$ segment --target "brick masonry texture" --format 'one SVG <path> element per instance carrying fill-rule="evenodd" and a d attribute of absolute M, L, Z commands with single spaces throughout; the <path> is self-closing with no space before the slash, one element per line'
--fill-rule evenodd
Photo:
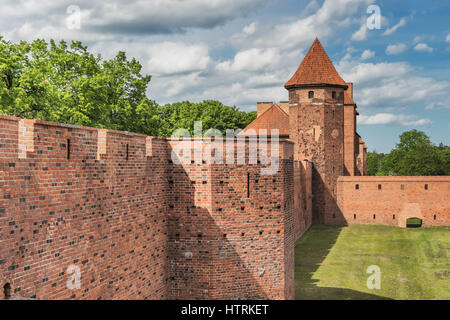
<path fill-rule="evenodd" d="M 168 297 L 167 284 L 167 239 L 168 235 L 167 210 L 168 199 L 167 165 L 167 146 L 162 139 L 153 141 L 154 157 L 146 157 L 146 136 L 106 131 L 105 148 L 98 161 L 98 130 L 36 121 L 25 121 L 3 117 L 0 120 L 0 186 L 0 261 L 0 284 L 10 283 L 15 294 L 28 298 L 49 299 L 117 299 L 121 298 L 140 299 L 160 299 Z M 82 285 L 80 290 L 68 290 L 66 284 L 68 277 L 66 270 L 72 263 L 81 269 Z M 21 135 L 24 128 L 33 135 L 25 141 L 29 148 L 20 150 L 24 143 Z"/>
<path fill-rule="evenodd" d="M 297 161 L 308 160 L 314 164 L 312 180 L 314 197 L 313 210 L 315 223 L 324 223 L 337 213 L 336 202 L 336 182 L 338 177 L 344 175 L 344 120 L 343 89 L 335 88 L 314 88 L 314 98 L 309 100 L 308 95 L 312 88 L 305 89 L 290 89 L 290 133 L 289 138 L 295 142 L 295 156 Z M 336 99 L 331 99 L 333 90 L 336 94 Z"/>
<path fill-rule="evenodd" d="M 170 252 L 169 283 L 170 297 L 177 299 L 248 299 L 292 299 L 294 295 L 293 279 L 294 273 L 293 251 L 295 238 L 293 224 L 293 144 L 286 141 L 281 143 L 279 171 L 274 175 L 266 176 L 260 175 L 261 164 L 240 165 L 236 164 L 200 164 L 190 163 L 172 166 L 173 190 L 175 195 L 169 218 L 169 248 Z M 249 152 L 247 143 L 246 157 L 255 155 Z M 205 150 L 209 148 L 208 143 L 204 143 Z M 171 146 L 177 145 L 177 141 L 172 141 Z M 199 151 L 194 146 L 194 153 Z"/>
<path fill-rule="evenodd" d="M 216 164 L 203 162 L 179 165 L 173 163 L 171 152 L 177 141 L 122 132 L 103 130 L 0 116 L 0 285 L 10 283 L 16 296 L 40 299 L 294 299 L 294 242 L 311 225 L 311 203 L 304 207 L 305 192 L 311 192 L 311 164 L 294 162 L 292 141 L 282 141 L 280 145 L 279 169 L 275 175 L 263 176 L 257 154 L 249 152 L 249 139 L 233 142 L 246 144 L 246 163 L 256 156 L 252 164 Z M 73 264 L 81 270 L 81 289 L 67 290 L 67 281 L 71 275 L 66 270 Z"/>
<path fill-rule="evenodd" d="M 407 218 L 418 218 L 422 219 L 423 226 L 450 226 L 450 220 L 450 176 L 434 177 L 367 177 L 340 177 L 338 181 L 338 201 L 342 214 L 342 218 L 339 222 L 367 224 L 381 224 L 405 227 Z"/>

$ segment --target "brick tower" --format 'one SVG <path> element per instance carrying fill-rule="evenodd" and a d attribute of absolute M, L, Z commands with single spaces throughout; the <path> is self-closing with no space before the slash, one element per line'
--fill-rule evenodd
<path fill-rule="evenodd" d="M 339 75 L 318 39 L 316 39 L 296 72 L 284 86 L 289 92 L 289 99 L 290 139 L 295 143 L 294 152 L 295 160 L 307 160 L 312 162 L 314 166 L 313 173 L 313 223 L 328 223 L 337 222 L 343 219 L 336 205 L 337 178 L 344 175 L 344 92 L 348 89 L 348 85 Z"/>

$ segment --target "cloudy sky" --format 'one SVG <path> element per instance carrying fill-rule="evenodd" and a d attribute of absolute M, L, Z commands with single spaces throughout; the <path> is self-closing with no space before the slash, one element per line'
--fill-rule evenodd
<path fill-rule="evenodd" d="M 149 97 L 161 104 L 184 100 L 196 101 L 214 99 L 247 111 L 255 110 L 257 101 L 282 101 L 288 99 L 284 84 L 295 71 L 317 35 L 344 80 L 355 83 L 355 98 L 360 113 L 358 130 L 371 150 L 386 152 L 394 146 L 401 132 L 414 128 L 427 132 L 435 143 L 443 142 L 449 146 L 450 118 L 450 2 L 439 0 L 315 0 L 311 1 L 293 0 L 114 0 L 107 1 L 93 0 L 0 0 L 0 35 L 9 40 L 15 41 L 41 38 L 50 39 L 81 40 L 93 51 L 109 59 L 121 50 L 142 62 L 145 72 L 153 76 L 149 90 Z M 368 30 L 367 25 L 368 7 L 373 4 L 379 5 L 382 15 L 380 29 Z"/>

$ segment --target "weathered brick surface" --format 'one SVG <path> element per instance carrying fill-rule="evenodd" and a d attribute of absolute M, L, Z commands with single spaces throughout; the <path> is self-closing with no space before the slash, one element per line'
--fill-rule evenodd
<path fill-rule="evenodd" d="M 308 161 L 294 161 L 294 212 L 293 216 L 294 222 L 294 232 L 296 240 L 300 238 L 306 230 L 308 230 L 312 223 L 312 163 Z"/>
<path fill-rule="evenodd" d="M 339 214 L 336 204 L 336 182 L 338 177 L 344 175 L 344 108 L 343 104 L 344 92 L 343 88 L 327 88 L 317 87 L 315 88 L 293 89 L 289 90 L 290 102 L 290 138 L 294 143 L 294 158 L 299 161 L 307 160 L 313 163 L 312 181 L 314 198 L 313 203 L 313 223 L 326 223 Z M 314 91 L 314 98 L 310 99 L 308 95 L 310 91 Z M 333 91 L 336 95 L 336 99 L 332 99 Z"/>
<path fill-rule="evenodd" d="M 355 176 L 356 162 L 355 156 L 357 152 L 355 151 L 356 142 L 355 144 L 356 134 L 355 136 L 356 128 L 356 110 L 354 105 L 345 105 L 344 108 L 344 176 Z"/>
<path fill-rule="evenodd" d="M 303 204 L 311 192 L 311 164 L 297 163 L 294 167 L 293 142 L 285 141 L 280 142 L 279 170 L 273 175 L 261 175 L 261 167 L 268 167 L 249 146 L 249 139 L 238 139 L 232 144 L 244 143 L 246 163 L 242 164 L 216 164 L 209 161 L 176 165 L 170 155 L 177 141 L 134 134 L 6 117 L 0 118 L 0 286 L 10 282 L 15 295 L 27 298 L 50 299 L 292 299 L 294 295 L 294 242 L 311 224 L 311 203 Z M 68 269 L 72 264 L 81 270 L 81 289 L 67 289 Z M 211 152 L 211 144 L 205 141 L 204 147 Z"/>
<path fill-rule="evenodd" d="M 0 284 L 11 283 L 15 295 L 45 299 L 159 299 L 168 297 L 166 285 L 167 277 L 167 178 L 166 155 L 167 146 L 160 141 L 154 141 L 153 148 L 159 150 L 154 157 L 146 157 L 145 136 L 108 131 L 106 137 L 106 148 L 101 156 L 101 160 L 97 160 L 98 130 L 67 126 L 37 121 L 33 122 L 3 117 L 0 120 L 0 261 Z M 72 264 L 81 269 L 82 282 L 80 290 L 67 290 L 66 283 L 68 278 L 67 269 Z M 27 144 L 34 147 L 20 150 L 23 128 L 32 133 L 31 144 L 27 136 Z M 70 156 L 67 154 L 70 140 Z M 128 145 L 128 161 L 125 153 Z"/>
<path fill-rule="evenodd" d="M 358 137 L 357 139 L 358 141 L 358 145 L 357 143 L 358 148 L 358 152 L 356 160 L 356 164 L 357 168 L 356 172 L 358 176 L 363 176 L 367 175 L 367 149 L 363 141 Z"/>
<path fill-rule="evenodd" d="M 338 181 L 338 202 L 344 218 L 339 222 L 369 224 L 381 224 L 405 227 L 407 218 L 421 218 L 424 226 L 450 226 L 450 180 L 450 176 L 432 177 L 367 177 L 340 177 Z"/>
<path fill-rule="evenodd" d="M 293 146 L 291 142 L 281 142 L 279 171 L 274 175 L 261 175 L 261 167 L 266 166 L 253 160 L 253 164 L 219 164 L 209 163 L 203 164 L 189 163 L 174 165 L 172 174 L 174 194 L 173 205 L 170 211 L 169 244 L 170 251 L 169 284 L 170 296 L 175 299 L 287 299 L 292 299 L 294 295 L 293 279 L 294 275 L 294 258 L 293 251 L 295 238 L 293 220 Z M 246 144 L 246 158 L 255 156 Z M 175 149 L 176 141 L 171 141 Z M 206 144 L 203 152 L 209 148 Z M 224 153 L 223 159 L 228 159 Z"/>

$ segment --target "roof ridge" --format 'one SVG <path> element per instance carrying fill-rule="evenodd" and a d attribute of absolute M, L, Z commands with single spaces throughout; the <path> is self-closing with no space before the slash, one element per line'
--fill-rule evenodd
<path fill-rule="evenodd" d="M 282 109 L 281 106 L 277 105 L 279 104 L 274 104 L 274 106 L 275 106 L 281 110 L 282 112 L 288 116 L 290 115 Z"/>
<path fill-rule="evenodd" d="M 276 129 L 280 130 L 280 136 L 289 135 L 289 115 L 278 105 L 273 103 L 271 107 L 270 107 L 259 116 L 238 134 L 243 135 L 250 129 L 256 130 L 258 133 L 262 128 L 269 131 L 272 129 Z M 270 116 L 269 112 L 276 112 Z"/>

